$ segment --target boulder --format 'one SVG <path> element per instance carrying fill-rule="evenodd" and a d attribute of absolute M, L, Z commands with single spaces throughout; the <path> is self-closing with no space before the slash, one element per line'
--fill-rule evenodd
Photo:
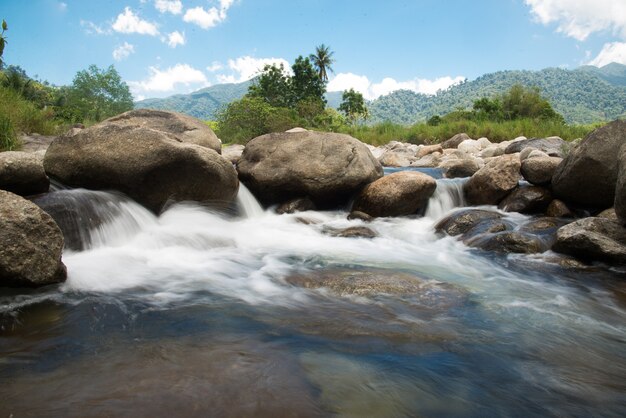
<path fill-rule="evenodd" d="M 524 187 L 518 187 L 499 203 L 498 208 L 507 212 L 517 212 L 527 214 L 543 213 L 546 209 L 552 200 L 551 192 L 547 189 L 539 186 L 526 186 Z"/>
<path fill-rule="evenodd" d="M 451 236 L 455 236 L 465 234 L 481 222 L 487 220 L 500 219 L 503 217 L 500 213 L 492 211 L 477 209 L 464 209 L 452 213 L 440 221 L 435 226 L 435 232 L 443 232 Z"/>
<path fill-rule="evenodd" d="M 468 139 L 460 143 L 457 147 L 458 150 L 463 153 L 473 155 L 478 154 L 481 149 L 480 145 L 479 144 L 476 140 Z"/>
<path fill-rule="evenodd" d="M 415 155 L 417 158 L 421 158 L 425 156 L 436 152 L 443 153 L 443 149 L 441 145 L 440 144 L 437 144 L 433 145 L 428 145 L 420 147 Z"/>
<path fill-rule="evenodd" d="M 626 121 L 617 120 L 591 132 L 578 146 L 574 148 L 557 168 L 552 179 L 552 186 L 554 194 L 560 199 L 568 203 L 573 203 L 581 206 L 602 209 L 611 207 L 615 204 L 616 187 L 618 176 L 618 157 L 621 147 L 626 141 Z"/>
<path fill-rule="evenodd" d="M 464 186 L 464 191 L 469 203 L 475 205 L 490 205 L 497 204 L 510 192 L 518 185 L 520 166 L 520 162 L 518 157 L 510 156 L 503 156 L 489 161 L 481 169 L 476 172 Z"/>
<path fill-rule="evenodd" d="M 413 167 L 417 167 L 430 168 L 438 167 L 441 160 L 441 154 L 437 152 L 430 154 L 411 162 L 409 166 Z"/>
<path fill-rule="evenodd" d="M 482 152 L 478 155 L 482 158 L 487 158 L 496 157 L 504 155 L 504 153 L 505 147 L 500 144 L 495 144 L 488 147 L 481 151 Z"/>
<path fill-rule="evenodd" d="M 478 236 L 473 239 L 465 242 L 469 246 L 487 251 L 506 253 L 523 253 L 527 254 L 538 253 L 546 251 L 548 247 L 542 240 L 535 236 L 530 234 L 514 231 L 504 231 L 493 234 Z"/>
<path fill-rule="evenodd" d="M 466 133 L 461 133 L 455 135 L 442 143 L 441 144 L 442 148 L 444 149 L 453 148 L 457 148 L 459 144 L 466 140 L 471 139 Z"/>
<path fill-rule="evenodd" d="M 615 193 L 614 206 L 617 217 L 619 221 L 622 225 L 626 226 L 626 142 L 621 148 L 618 158 L 618 172 Z"/>
<path fill-rule="evenodd" d="M 298 212 L 307 211 L 316 209 L 315 204 L 307 197 L 302 198 L 296 198 L 282 204 L 276 209 L 276 213 L 280 214 L 284 214 L 288 213 L 290 214 Z"/>
<path fill-rule="evenodd" d="M 402 149 L 397 150 L 391 150 L 385 151 L 383 155 L 378 159 L 382 166 L 389 167 L 406 167 L 410 165 L 417 160 L 417 159 L 413 153 L 409 151 Z"/>
<path fill-rule="evenodd" d="M 236 164 L 239 160 L 244 150 L 245 146 L 240 144 L 233 144 L 224 147 L 221 152 L 222 156 L 233 164 Z"/>
<path fill-rule="evenodd" d="M 441 164 L 440 167 L 445 170 L 445 178 L 457 178 L 470 177 L 478 171 L 482 167 L 478 160 L 470 158 L 463 159 L 449 160 Z"/>
<path fill-rule="evenodd" d="M 540 138 L 535 138 L 515 140 L 505 148 L 505 154 L 511 154 L 520 152 L 524 149 L 530 147 L 544 152 L 550 156 L 554 156 L 563 158 L 569 146 L 567 142 L 560 138 L 561 137 L 556 137 Z"/>
<path fill-rule="evenodd" d="M 0 190 L 0 286 L 21 287 L 28 287 L 41 286 L 64 281 L 66 277 L 66 269 L 61 260 L 62 251 L 64 244 L 62 233 L 51 217 L 32 202 L 12 193 Z"/>
<path fill-rule="evenodd" d="M 538 151 L 534 148 L 532 147 L 528 147 L 523 149 L 520 151 L 520 161 L 522 161 L 522 162 L 529 157 L 529 155 L 534 151 Z"/>
<path fill-rule="evenodd" d="M 118 190 L 155 212 L 159 212 L 168 201 L 182 201 L 186 200 L 208 202 L 213 208 L 220 209 L 229 207 L 236 197 L 238 188 L 237 174 L 232 164 L 212 149 L 197 143 L 211 142 L 203 136 L 182 130 L 189 125 L 177 124 L 165 117 L 152 119 L 173 129 L 178 126 L 182 132 L 171 133 L 158 129 L 142 122 L 148 119 L 140 118 L 134 122 L 130 117 L 131 111 L 88 128 L 71 137 L 60 137 L 50 145 L 44 159 L 44 167 L 48 175 L 69 186 L 100 190 Z"/>
<path fill-rule="evenodd" d="M 129 111 L 108 119 L 102 123 L 114 124 L 121 127 L 146 128 L 155 130 L 166 133 L 180 142 L 199 145 L 211 149 L 221 154 L 222 143 L 209 126 L 202 121 L 186 115 L 169 111 L 164 111 L 148 109 L 138 109 Z"/>
<path fill-rule="evenodd" d="M 342 134 L 308 131 L 293 133 L 272 133 L 255 138 L 248 143 L 237 165 L 239 177 L 259 200 L 266 204 L 280 203 L 296 197 L 307 196 L 321 209 L 337 207 L 348 202 L 351 197 L 366 185 L 383 176 L 383 168 L 365 145 L 356 139 Z"/>
<path fill-rule="evenodd" d="M 482 137 L 476 140 L 481 150 L 487 149 L 488 147 L 492 146 L 492 145 L 491 141 L 487 138 L 486 137 Z"/>
<path fill-rule="evenodd" d="M 617 222 L 618 220 L 617 214 L 614 208 L 610 208 L 603 211 L 596 215 L 599 218 L 609 219 Z"/>
<path fill-rule="evenodd" d="M 574 214 L 568 207 L 565 203 L 558 199 L 553 199 L 548 206 L 546 210 L 546 215 L 550 217 L 574 217 Z"/>
<path fill-rule="evenodd" d="M 616 222 L 610 219 L 594 217 L 588 217 L 571 223 L 560 228 L 557 232 L 557 238 L 552 248 L 553 251 L 569 255 L 586 262 L 597 261 L 619 264 L 626 264 L 626 229 Z"/>
<path fill-rule="evenodd" d="M 359 193 L 353 205 L 352 210 L 362 212 L 374 217 L 383 217 L 402 216 L 414 214 L 423 209 L 436 189 L 436 181 L 431 177 L 422 173 L 405 171 L 391 174 L 379 179 L 368 185 Z"/>
<path fill-rule="evenodd" d="M 0 152 L 0 189 L 12 192 L 19 195 L 26 196 L 47 192 L 49 188 L 49 180 L 44 170 L 43 163 L 43 155 L 36 153 L 30 153 L 15 151 Z"/>
<path fill-rule="evenodd" d="M 522 161 L 520 171 L 524 178 L 529 182 L 536 185 L 546 185 L 550 184 L 552 177 L 558 166 L 561 163 L 562 159 L 557 157 L 539 157 L 535 158 L 528 158 Z"/>

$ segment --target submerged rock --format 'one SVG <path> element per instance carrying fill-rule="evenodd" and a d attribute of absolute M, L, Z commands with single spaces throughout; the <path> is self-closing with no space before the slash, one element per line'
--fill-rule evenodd
<path fill-rule="evenodd" d="M 44 170 L 43 163 L 43 155 L 38 153 L 30 153 L 15 151 L 0 152 L 0 189 L 24 196 L 48 192 L 50 182 Z"/>
<path fill-rule="evenodd" d="M 618 156 L 621 148 L 626 142 L 626 121 L 617 120 L 593 131 L 575 148 L 569 154 L 557 168 L 552 179 L 552 186 L 555 196 L 568 203 L 572 203 L 586 207 L 592 207 L 600 209 L 611 207 L 615 204 L 615 194 L 618 175 Z"/>
<path fill-rule="evenodd" d="M 572 256 L 584 261 L 601 261 L 611 263 L 626 264 L 626 229 L 616 222 L 610 219 L 594 217 L 589 217 L 576 221 L 564 226 L 557 231 L 557 239 L 552 248 L 554 251 Z"/>
<path fill-rule="evenodd" d="M 527 254 L 538 253 L 546 251 L 549 247 L 546 243 L 536 236 L 522 232 L 512 231 L 504 231 L 498 233 L 478 236 L 470 240 L 465 241 L 468 246 L 488 251 L 504 253 L 523 253 Z"/>
<path fill-rule="evenodd" d="M 257 198 L 266 204 L 281 203 L 296 197 L 307 196 L 320 208 L 335 208 L 348 202 L 352 195 L 360 190 L 366 185 L 383 176 L 383 168 L 364 144 L 348 135 L 310 131 L 291 133 L 272 133 L 255 138 L 248 143 L 237 165 L 239 177 Z"/>
<path fill-rule="evenodd" d="M 466 233 L 483 221 L 488 220 L 498 220 L 503 217 L 500 213 L 492 211 L 477 209 L 464 209 L 452 213 L 440 221 L 435 226 L 435 232 L 443 232 L 451 236 L 461 235 Z"/>
<path fill-rule="evenodd" d="M 351 220 L 361 220 L 367 222 L 371 222 L 374 218 L 371 216 L 363 212 L 357 211 L 351 211 L 346 219 Z"/>
<path fill-rule="evenodd" d="M 322 231 L 328 234 L 328 235 L 336 237 L 351 238 L 374 238 L 379 236 L 375 231 L 370 228 L 362 226 L 355 226 L 342 229 L 327 228 Z"/>
<path fill-rule="evenodd" d="M 315 210 L 316 208 L 315 204 L 307 197 L 302 198 L 296 198 L 282 204 L 276 209 L 276 213 L 281 214 L 289 213 L 289 214 L 302 211 Z"/>
<path fill-rule="evenodd" d="M 51 144 L 45 156 L 44 165 L 47 174 L 69 186 L 100 190 L 118 190 L 155 212 L 159 212 L 168 201 L 183 201 L 188 200 L 205 202 L 215 209 L 228 208 L 236 198 L 238 187 L 237 174 L 231 163 L 211 148 L 219 148 L 219 141 L 207 126 L 188 117 L 172 113 L 142 110 L 128 112 L 83 130 L 71 137 L 60 137 Z"/>
<path fill-rule="evenodd" d="M 517 188 L 501 201 L 498 205 L 499 209 L 509 212 L 517 212 L 526 214 L 543 213 L 553 199 L 549 190 L 545 188 L 537 186 L 526 186 Z"/>
<path fill-rule="evenodd" d="M 422 173 L 405 171 L 394 173 L 379 179 L 365 187 L 357 197 L 351 210 L 362 212 L 374 217 L 384 217 L 412 215 L 424 208 L 437 187 L 436 182 L 432 177 Z"/>
<path fill-rule="evenodd" d="M 19 287 L 28 287 L 41 286 L 64 281 L 66 277 L 66 269 L 61 260 L 63 245 L 63 237 L 59 228 L 50 216 L 33 203 L 12 193 L 0 190 L 0 286 Z"/>
<path fill-rule="evenodd" d="M 475 205 L 481 205 L 485 204 L 490 205 L 497 204 L 518 185 L 519 178 L 520 164 L 519 158 L 512 156 L 506 156 L 494 159 L 488 162 L 480 170 L 476 172 L 464 186 L 464 191 L 469 203 Z"/>

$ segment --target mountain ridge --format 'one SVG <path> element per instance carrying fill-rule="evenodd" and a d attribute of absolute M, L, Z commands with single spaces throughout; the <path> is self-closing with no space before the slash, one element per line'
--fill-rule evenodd
<path fill-rule="evenodd" d="M 626 116 L 626 65 L 612 63 L 602 67 L 584 66 L 571 70 L 556 68 L 548 68 L 536 71 L 524 70 L 508 70 L 485 74 L 473 80 L 464 82 L 439 92 L 435 95 L 427 95 L 407 90 L 399 90 L 366 103 L 371 113 L 369 123 L 376 123 L 387 121 L 404 124 L 411 124 L 424 121 L 435 115 L 443 115 L 459 108 L 470 108 L 474 100 L 503 93 L 514 84 L 521 84 L 529 87 L 537 86 L 557 111 L 563 115 L 568 123 L 590 123 L 614 119 Z M 241 83 L 216 85 L 204 88 L 189 94 L 180 94 L 161 99 L 146 99 L 135 103 L 135 108 L 148 108 L 177 111 L 205 120 L 213 120 L 219 109 L 232 101 L 244 96 L 253 80 Z M 326 97 L 329 106 L 337 108 L 341 100 L 341 92 L 329 92 Z"/>

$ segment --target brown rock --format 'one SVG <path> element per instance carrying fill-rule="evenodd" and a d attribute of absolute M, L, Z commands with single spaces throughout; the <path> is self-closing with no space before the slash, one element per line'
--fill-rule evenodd
<path fill-rule="evenodd" d="M 44 170 L 43 163 L 43 155 L 36 153 L 30 153 L 15 151 L 0 152 L 0 189 L 12 192 L 19 195 L 26 196 L 47 192 L 49 188 L 49 180 Z"/>
<path fill-rule="evenodd" d="M 476 172 L 464 186 L 464 191 L 469 203 L 476 205 L 481 205 L 485 204 L 490 205 L 497 204 L 518 185 L 520 174 L 520 163 L 519 158 L 515 157 L 504 156 L 489 161 L 477 172 Z"/>
<path fill-rule="evenodd" d="M 550 184 L 553 175 L 557 167 L 561 163 L 562 159 L 557 157 L 537 157 L 535 158 L 528 158 L 522 161 L 521 166 L 521 173 L 526 180 L 531 183 L 537 185 L 546 185 Z"/>

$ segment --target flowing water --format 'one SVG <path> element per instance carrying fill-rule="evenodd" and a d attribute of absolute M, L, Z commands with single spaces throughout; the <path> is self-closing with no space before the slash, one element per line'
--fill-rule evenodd
<path fill-rule="evenodd" d="M 26 293 L 4 290 L 0 297 L 0 416 L 320 416 L 379 417 L 456 416 L 624 417 L 626 413 L 626 289 L 623 272 L 602 268 L 568 270 L 550 262 L 554 255 L 524 256 L 497 256 L 472 250 L 453 238 L 435 235 L 433 225 L 445 214 L 464 204 L 460 191 L 463 180 L 440 180 L 423 218 L 378 219 L 369 224 L 347 220 L 344 212 L 307 212 L 284 216 L 263 211 L 244 187 L 237 201 L 239 215 L 215 213 L 199 205 L 178 203 L 157 217 L 122 195 L 80 190 L 60 190 L 52 202 L 63 201 L 84 226 L 62 256 L 69 272 L 67 283 Z M 366 225 L 379 235 L 373 239 L 333 237 L 328 231 Z M 521 215 L 508 215 L 516 225 L 528 218 Z"/>

